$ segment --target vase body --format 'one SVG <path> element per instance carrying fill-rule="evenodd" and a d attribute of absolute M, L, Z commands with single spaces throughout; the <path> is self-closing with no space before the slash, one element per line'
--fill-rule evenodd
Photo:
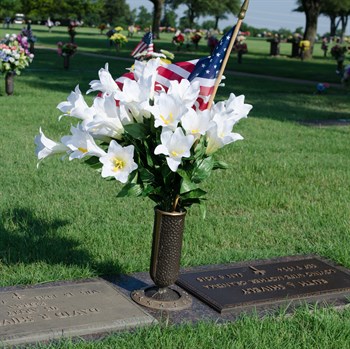
<path fill-rule="evenodd" d="M 14 81 L 15 73 L 13 72 L 7 72 L 5 76 L 5 90 L 7 95 L 12 95 L 14 91 Z"/>
<path fill-rule="evenodd" d="M 64 57 L 63 55 L 64 60 L 63 63 L 64 69 L 69 69 L 70 60 L 70 56 L 69 55 L 65 55 Z"/>
<path fill-rule="evenodd" d="M 179 288 L 169 287 L 177 281 L 179 274 L 183 234 L 186 211 L 182 212 L 166 212 L 155 208 L 152 249 L 150 269 L 150 275 L 155 285 L 140 290 L 136 290 L 131 293 L 131 298 L 139 304 L 153 309 L 174 311 L 189 308 L 192 303 L 191 297 L 185 292 Z"/>
<path fill-rule="evenodd" d="M 179 274 L 184 226 L 186 212 L 165 212 L 155 208 L 155 212 L 153 232 L 153 238 L 150 271 L 150 275 L 156 286 L 161 287 L 166 287 L 175 283 Z"/>

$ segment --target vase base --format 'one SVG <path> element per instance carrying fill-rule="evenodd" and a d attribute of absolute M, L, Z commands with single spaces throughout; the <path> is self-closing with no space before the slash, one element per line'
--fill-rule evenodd
<path fill-rule="evenodd" d="M 160 288 L 156 286 L 152 286 L 131 292 L 131 298 L 137 303 L 141 305 L 152 309 L 163 310 L 170 310 L 170 311 L 186 309 L 192 305 L 192 299 L 186 292 L 179 290 L 175 290 L 168 287 L 164 288 Z"/>

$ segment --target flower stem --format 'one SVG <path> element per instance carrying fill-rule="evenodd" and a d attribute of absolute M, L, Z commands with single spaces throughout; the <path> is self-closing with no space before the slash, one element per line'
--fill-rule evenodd
<path fill-rule="evenodd" d="M 177 211 L 176 210 L 176 208 L 178 204 L 178 202 L 180 198 L 181 197 L 177 194 L 174 201 L 172 209 L 173 212 Z"/>

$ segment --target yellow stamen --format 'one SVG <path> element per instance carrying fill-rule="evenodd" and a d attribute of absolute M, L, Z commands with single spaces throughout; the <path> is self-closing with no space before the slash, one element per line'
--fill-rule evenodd
<path fill-rule="evenodd" d="M 124 161 L 117 158 L 113 158 L 112 161 L 112 162 L 114 165 L 113 171 L 116 172 L 122 169 L 125 165 Z"/>
<path fill-rule="evenodd" d="M 80 147 L 77 149 L 83 153 L 87 153 L 88 150 L 85 148 Z"/>
<path fill-rule="evenodd" d="M 172 151 L 171 154 L 172 156 L 177 157 L 179 155 L 176 151 Z"/>
<path fill-rule="evenodd" d="M 167 125 L 171 122 L 173 121 L 173 113 L 169 113 L 169 118 L 167 119 L 166 120 L 164 116 L 160 114 L 160 117 L 163 122 Z"/>
<path fill-rule="evenodd" d="M 192 135 L 193 134 L 195 134 L 199 133 L 199 129 L 195 129 L 191 130 Z"/>

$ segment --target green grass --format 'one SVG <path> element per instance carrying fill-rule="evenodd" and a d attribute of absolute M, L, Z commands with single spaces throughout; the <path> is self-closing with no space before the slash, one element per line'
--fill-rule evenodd
<path fill-rule="evenodd" d="M 301 125 L 298 120 L 350 119 L 349 91 L 331 88 L 324 95 L 315 95 L 315 86 L 243 77 L 233 77 L 228 74 L 225 88 L 220 89 L 217 99 L 227 98 L 229 93 L 245 94 L 246 102 L 254 105 L 249 118 L 240 122 L 235 129 L 246 138 L 221 150 L 216 156 L 230 164 L 230 169 L 212 175 L 203 187 L 208 190 L 207 217 L 204 221 L 197 206 L 192 208 L 187 216 L 181 265 L 186 266 L 221 263 L 298 254 L 318 254 L 350 268 L 350 189 L 349 126 L 309 127 Z M 34 62 L 21 76 L 15 78 L 15 94 L 10 97 L 4 96 L 4 81 L 0 80 L 0 142 L 1 146 L 0 199 L 0 285 L 4 286 L 83 278 L 112 273 L 129 273 L 149 270 L 153 216 L 153 204 L 148 200 L 115 198 L 120 185 L 113 181 L 106 181 L 83 164 L 55 159 L 46 159 L 37 171 L 33 140 L 40 126 L 48 137 L 56 139 L 67 133 L 74 120 L 67 118 L 57 121 L 60 112 L 55 108 L 78 83 L 84 93 L 90 81 L 97 78 L 97 72 L 108 59 L 85 56 L 79 53 L 73 58 L 70 71 L 63 70 L 62 58 L 50 50 L 37 50 Z M 65 341 L 39 347 L 44 348 L 148 348 L 153 347 L 176 348 L 349 348 L 349 310 L 338 312 L 328 309 L 301 309 L 296 315 L 271 317 L 260 320 L 253 316 L 247 316 L 234 323 L 221 326 L 209 323 L 176 327 L 163 325 L 129 334 L 113 335 L 101 342 Z M 294 77 L 312 78 L 305 67 L 306 62 L 295 61 L 295 67 L 289 68 L 289 58 L 270 59 L 257 51 L 265 42 L 256 42 L 256 53 L 250 58 L 258 64 L 242 64 L 248 72 L 267 64 L 270 76 L 275 71 L 288 76 L 288 69 L 295 69 Z M 98 33 L 88 29 L 80 29 L 76 40 L 86 40 L 84 50 L 115 55 L 114 51 L 101 47 L 107 43 Z M 57 36 L 63 37 L 64 27 L 50 34 L 43 26 L 41 32 L 35 27 L 40 44 L 54 45 Z M 121 75 L 130 63 L 109 59 L 110 70 L 115 77 Z M 328 67 L 335 63 L 319 58 L 306 64 Z M 183 53 L 176 56 L 186 59 L 196 54 Z M 126 47 L 119 55 L 127 57 Z M 282 70 L 275 70 L 278 62 Z"/>

